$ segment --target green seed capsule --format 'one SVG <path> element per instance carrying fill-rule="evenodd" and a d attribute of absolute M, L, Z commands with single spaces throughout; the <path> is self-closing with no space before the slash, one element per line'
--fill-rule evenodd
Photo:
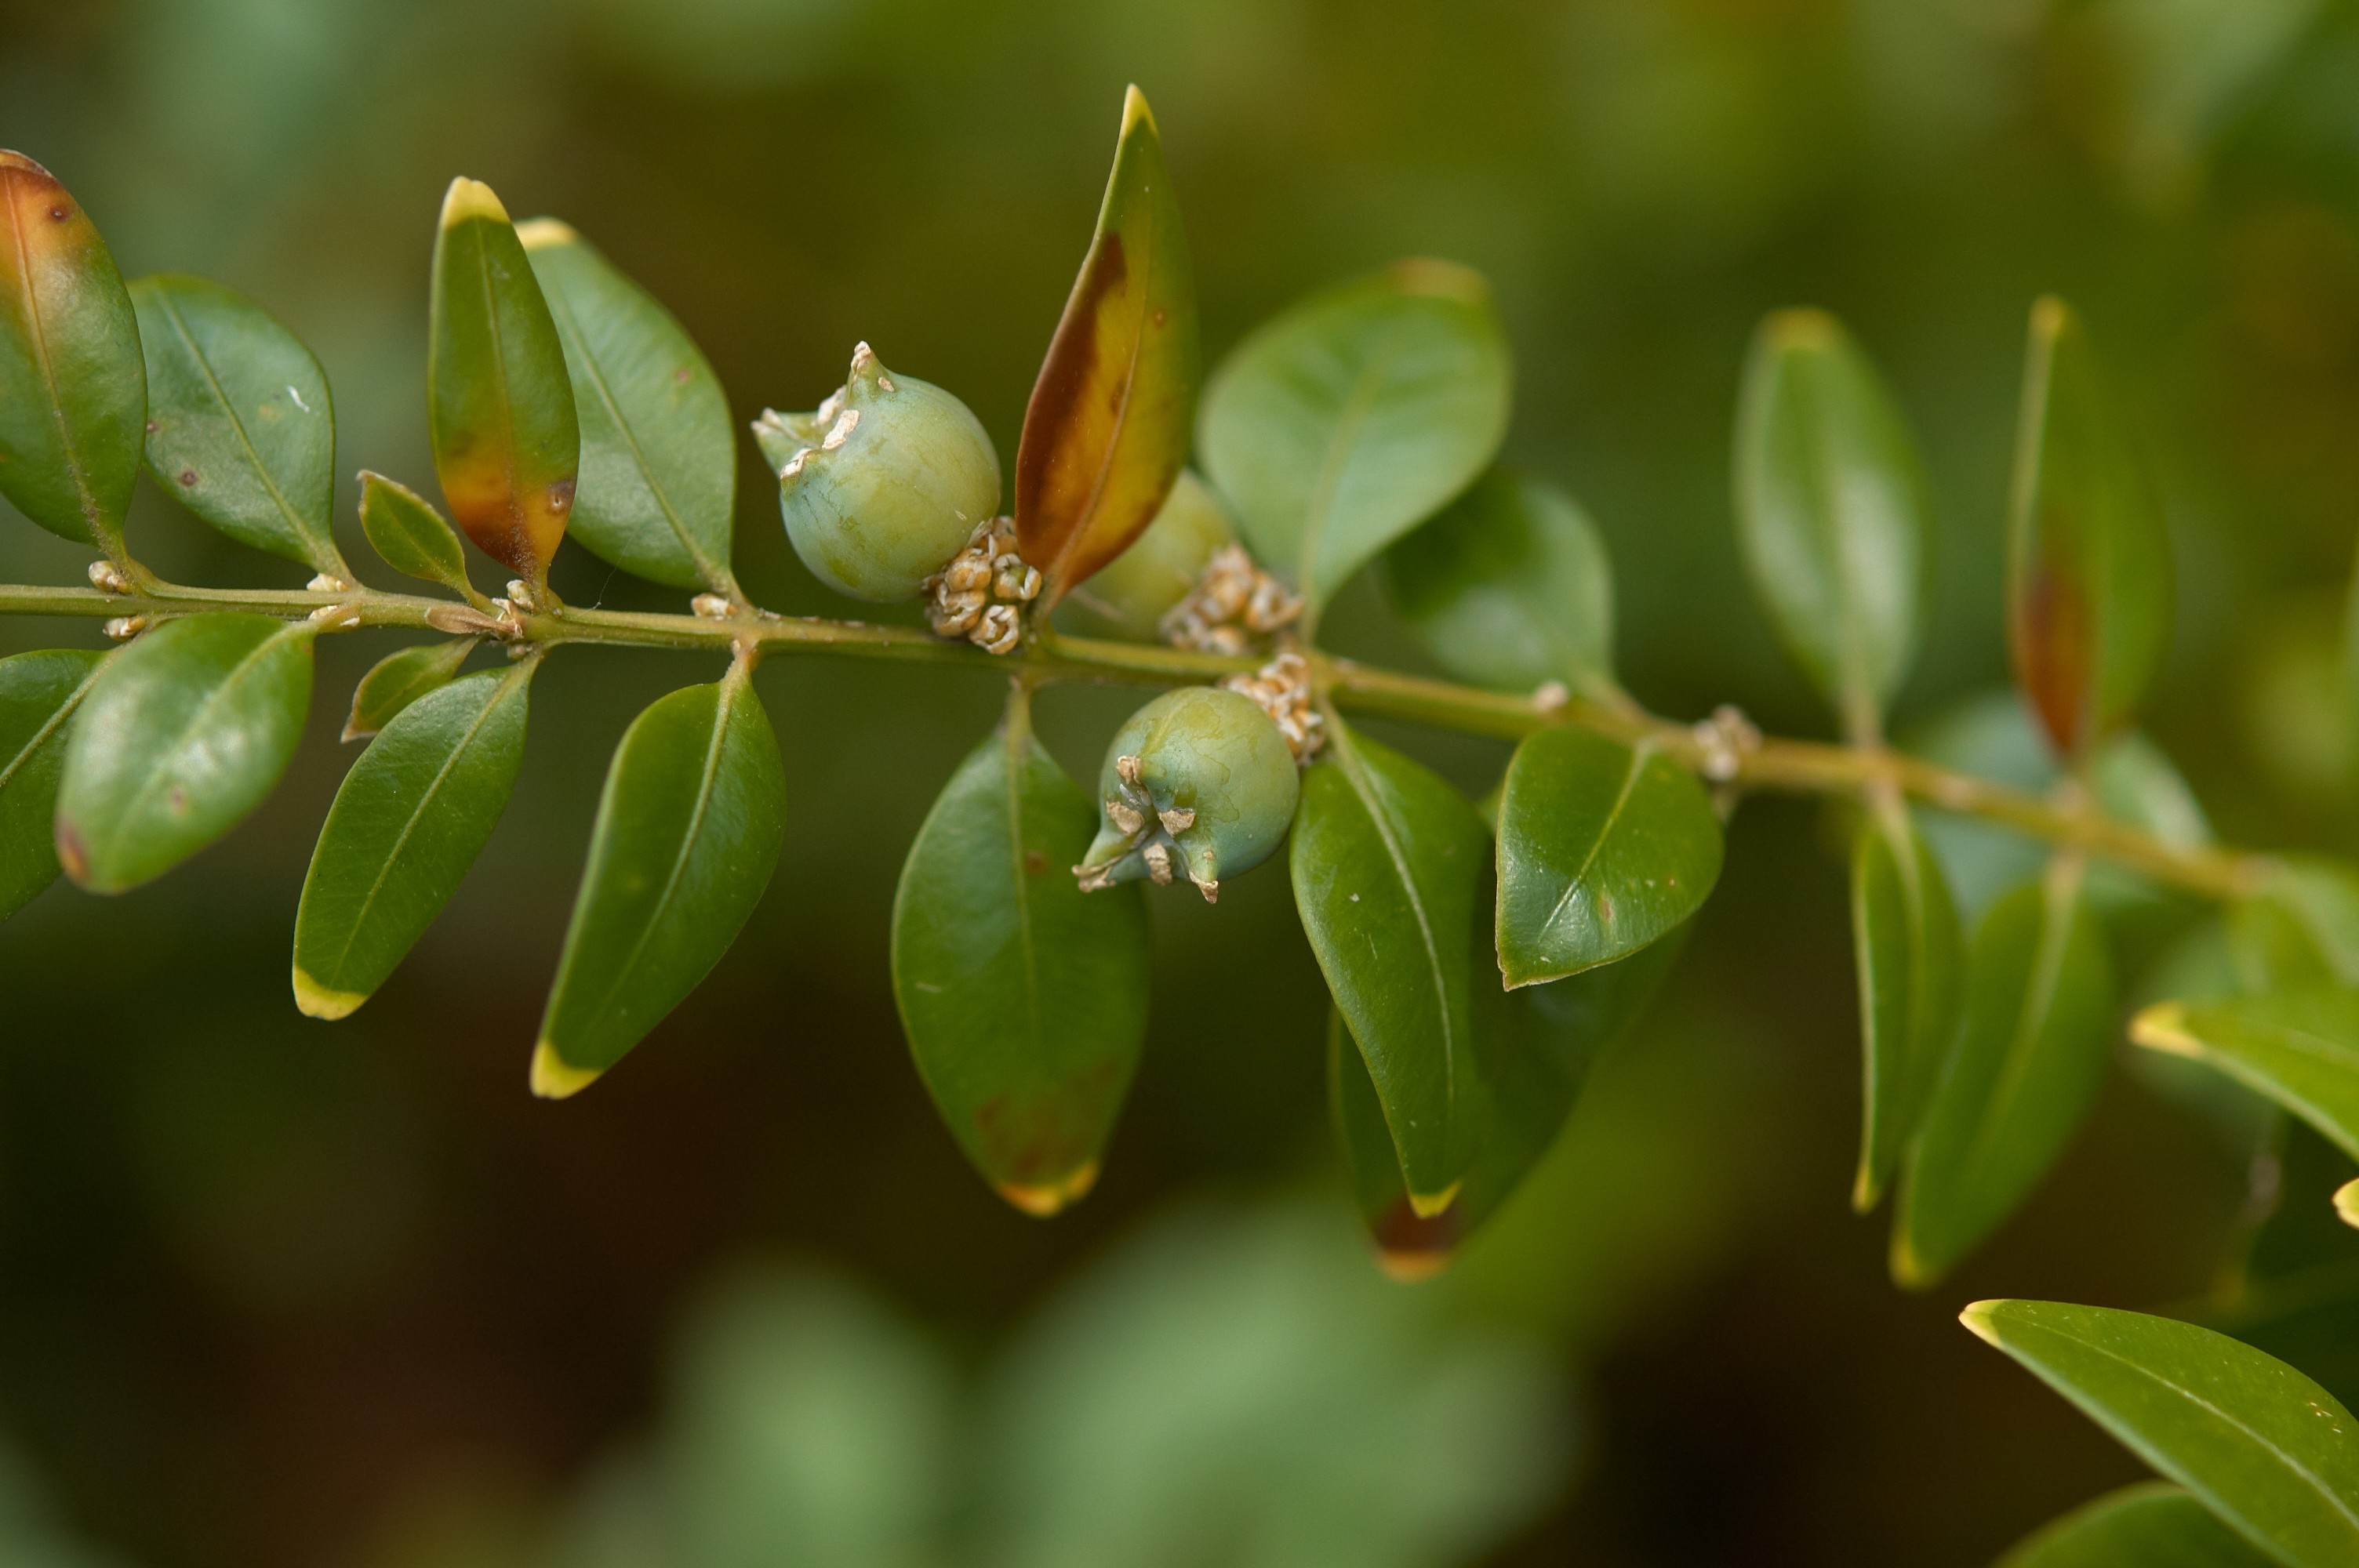
<path fill-rule="evenodd" d="M 1071 588 L 1056 609 L 1057 628 L 1075 634 L 1152 643 L 1159 640 L 1161 618 L 1192 590 L 1214 553 L 1236 541 L 1233 523 L 1212 490 L 1190 470 L 1182 470 L 1152 524 L 1120 557 L 1085 581 Z"/>
<path fill-rule="evenodd" d="M 779 476 L 784 524 L 799 557 L 820 579 L 850 597 L 878 603 L 907 600 L 965 546 L 978 523 L 995 514 L 1000 495 L 999 463 L 988 436 L 961 399 L 930 383 L 889 373 L 864 342 L 856 348 L 847 382 L 811 414 L 766 412 L 753 426 L 758 445 Z"/>
<path fill-rule="evenodd" d="M 1241 873 L 1266 859 L 1283 838 L 1294 814 L 1299 789 L 1296 760 L 1280 731 L 1258 704 L 1234 692 L 1209 687 L 1183 687 L 1156 698 L 1133 716 L 1113 740 L 1102 772 L 1100 788 L 1104 823 L 1076 872 L 1085 892 L 1142 878 L 1164 884 L 1182 875 L 1212 902 L 1222 876 Z"/>

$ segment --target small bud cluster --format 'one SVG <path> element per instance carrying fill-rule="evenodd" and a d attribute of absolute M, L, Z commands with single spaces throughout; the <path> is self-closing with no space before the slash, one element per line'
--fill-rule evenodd
<path fill-rule="evenodd" d="M 978 523 L 964 549 L 923 583 L 929 622 L 936 634 L 949 639 L 963 637 L 996 655 L 1012 652 L 1021 641 L 1022 608 L 1038 595 L 1043 583 L 1038 569 L 1024 562 L 1018 553 L 1013 519 L 1005 516 Z"/>
<path fill-rule="evenodd" d="M 1307 766 L 1324 744 L 1323 718 L 1312 708 L 1308 662 L 1300 654 L 1288 650 L 1277 654 L 1253 676 L 1233 676 L 1221 682 L 1223 687 L 1250 698 L 1267 713 L 1299 764 Z"/>
<path fill-rule="evenodd" d="M 1266 636 L 1293 622 L 1302 611 L 1302 600 L 1274 576 L 1256 566 L 1242 546 L 1229 545 L 1217 551 L 1208 561 L 1190 592 L 1163 615 L 1158 627 L 1165 640 L 1173 645 L 1234 657 L 1250 653 L 1256 638 Z"/>
<path fill-rule="evenodd" d="M 1715 784 L 1732 784 L 1741 773 L 1745 757 L 1759 750 L 1762 741 L 1760 732 L 1736 706 L 1724 704 L 1716 708 L 1709 718 L 1693 725 L 1691 732 L 1702 754 L 1701 771 L 1706 780 Z"/>

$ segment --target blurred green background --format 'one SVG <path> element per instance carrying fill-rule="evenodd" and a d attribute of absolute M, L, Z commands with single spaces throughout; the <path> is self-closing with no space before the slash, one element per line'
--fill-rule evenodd
<path fill-rule="evenodd" d="M 1364 1262 L 1334 1177 L 1322 1105 L 1322 995 L 1279 869 L 1240 880 L 1217 908 L 1160 897 L 1149 1052 L 1097 1195 L 1050 1225 L 1010 1212 L 965 1170 L 907 1061 L 886 981 L 886 924 L 897 867 L 932 795 L 994 716 L 987 679 L 780 657 L 761 676 L 784 745 L 795 816 L 771 892 L 730 959 L 606 1084 L 563 1106 L 527 1098 L 525 1064 L 608 750 L 637 707 L 711 661 L 586 649 L 551 662 L 517 798 L 462 896 L 376 1001 L 332 1028 L 294 1012 L 287 946 L 310 843 L 347 759 L 331 720 L 385 633 L 323 645 L 311 740 L 271 806 L 191 867 L 119 903 L 55 888 L 0 932 L 0 1543 L 9 1563 L 198 1568 L 875 1568 L 879 1565 L 1971 1564 L 2137 1466 L 1952 1322 L 1962 1302 L 1998 1293 L 2150 1307 L 2205 1292 L 2244 1193 L 2241 1156 L 2201 1119 L 2118 1073 L 2089 1135 L 1995 1246 L 1921 1300 L 1885 1283 L 1883 1225 L 1848 1215 L 1857 1054 L 1842 871 L 1820 812 L 1761 800 L 1739 815 L 1724 882 L 1651 1019 L 1608 1063 L 1533 1187 L 1443 1282 L 1404 1292 Z M 815 403 L 857 341 L 967 397 L 1011 457 L 1027 393 L 1093 222 L 1125 81 L 1151 94 L 1190 230 L 1212 354 L 1310 287 L 1413 253 L 1462 259 L 1495 279 L 1520 365 L 1511 455 L 1581 495 L 1614 547 L 1627 684 L 1667 713 L 1734 700 L 1772 729 L 1825 729 L 1743 589 L 1725 502 L 1736 370 L 1763 310 L 1810 302 L 1842 313 L 1890 374 L 1923 440 L 1939 504 L 1938 604 L 1903 726 L 2000 683 L 2000 527 L 2026 308 L 2050 288 L 2084 308 L 2163 473 L 2182 582 L 2180 634 L 2150 723 L 2229 838 L 2352 849 L 2350 727 L 2334 668 L 2359 469 L 2359 5 L 2319 0 L 0 0 L 0 141 L 47 162 L 100 221 L 125 272 L 205 271 L 266 301 L 321 354 L 342 414 L 341 460 L 424 484 L 424 293 L 435 206 L 454 172 L 490 179 L 516 213 L 561 213 L 669 304 L 712 355 L 741 416 Z M 774 608 L 843 613 L 793 562 L 749 442 L 739 502 L 741 575 Z M 146 493 L 132 546 L 183 581 L 294 581 Z M 1062 689 L 1043 699 L 1043 732 L 1079 773 L 1137 694 Z M 6 517 L 0 579 L 78 581 L 77 552 Z M 1345 652 L 1416 662 L 1364 584 L 1329 622 Z M 556 580 L 570 600 L 678 608 L 570 550 Z M 1385 731 L 1476 790 L 1504 761 L 1491 745 Z M 96 638 L 92 626 L 8 623 L 0 651 Z"/>

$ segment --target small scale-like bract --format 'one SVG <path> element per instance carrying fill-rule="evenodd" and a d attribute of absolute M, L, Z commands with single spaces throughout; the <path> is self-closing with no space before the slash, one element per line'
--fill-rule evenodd
<path fill-rule="evenodd" d="M 955 395 L 924 380 L 890 373 L 865 342 L 856 347 L 846 383 L 810 415 L 766 410 L 753 427 L 757 442 L 779 479 L 784 524 L 799 557 L 824 584 L 850 597 L 873 602 L 905 601 L 966 546 L 975 527 L 998 513 L 1000 473 L 997 457 L 982 425 Z"/>
<path fill-rule="evenodd" d="M 1109 746 L 1099 785 L 1105 821 L 1076 872 L 1085 892 L 1144 878 L 1162 885 L 1182 876 L 1214 902 L 1222 877 L 1252 869 L 1277 849 L 1292 819 L 1299 791 L 1296 758 L 1277 726 L 1256 702 L 1234 691 L 1190 687 L 1166 693 L 1133 715 Z"/>

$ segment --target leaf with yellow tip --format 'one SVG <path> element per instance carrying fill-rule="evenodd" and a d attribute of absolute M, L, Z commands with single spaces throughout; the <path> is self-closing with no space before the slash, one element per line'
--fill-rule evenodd
<path fill-rule="evenodd" d="M 618 745 L 602 793 L 588 859 L 543 1019 L 531 1076 L 536 1093 L 553 1098 L 577 1092 L 618 1060 L 698 985 L 735 940 L 770 879 L 784 840 L 785 782 L 777 740 L 742 662 L 719 683 L 687 687 L 658 699 L 635 719 Z"/>
<path fill-rule="evenodd" d="M 38 525 L 67 539 L 92 546 L 121 560 L 123 520 L 131 502 L 141 456 L 146 416 L 145 373 L 135 309 L 115 265 L 94 224 L 60 181 L 38 163 L 18 153 L 0 150 L 0 492 Z"/>
<path fill-rule="evenodd" d="M 1134 86 L 1127 91 L 1114 161 L 1093 240 L 1031 395 L 1020 444 L 1015 482 L 1015 512 L 1021 552 L 1045 577 L 1043 608 L 1120 555 L 1155 519 L 1188 454 L 1201 373 L 1195 297 L 1189 252 L 1155 123 L 1143 94 Z"/>
<path fill-rule="evenodd" d="M 573 394 L 557 327 L 528 258 L 503 206 L 488 186 L 461 177 L 447 192 L 435 245 L 430 307 L 429 427 L 435 465 L 452 517 L 484 552 L 537 585 L 543 582 L 571 512 L 579 470 L 581 441 Z"/>
<path fill-rule="evenodd" d="M 2203 1061 L 2298 1116 L 2354 1158 L 2359 1158 L 2359 990 L 2321 987 L 2198 1003 L 2169 1001 L 2148 1006 L 2133 1019 L 2129 1036 L 2140 1046 Z"/>
<path fill-rule="evenodd" d="M 1085 1197 L 1093 1187 L 1101 1173 L 1100 1163 L 1093 1159 L 1053 1184 L 1028 1186 L 1013 1184 L 995 1184 L 995 1189 L 1005 1200 L 1020 1211 L 1036 1217 L 1049 1218 Z"/>

